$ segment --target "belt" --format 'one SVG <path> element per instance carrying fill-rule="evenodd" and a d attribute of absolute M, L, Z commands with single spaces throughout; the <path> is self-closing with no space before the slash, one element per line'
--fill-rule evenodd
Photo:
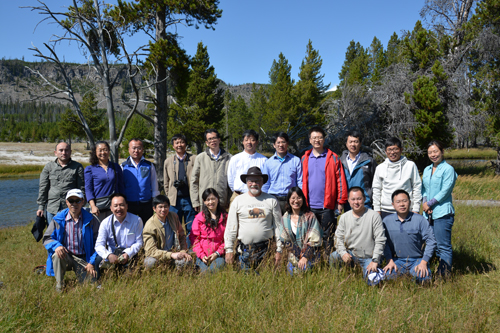
<path fill-rule="evenodd" d="M 244 194 L 242 192 L 238 191 L 234 191 L 235 193 L 239 195 Z"/>
<path fill-rule="evenodd" d="M 286 196 L 280 196 L 272 194 L 276 197 L 277 200 L 282 201 L 286 201 Z"/>
<path fill-rule="evenodd" d="M 244 244 L 240 241 L 238 241 L 240 249 L 243 250 L 259 249 L 264 247 L 268 247 L 270 243 L 271 239 L 270 239 L 260 242 L 248 244 Z"/>

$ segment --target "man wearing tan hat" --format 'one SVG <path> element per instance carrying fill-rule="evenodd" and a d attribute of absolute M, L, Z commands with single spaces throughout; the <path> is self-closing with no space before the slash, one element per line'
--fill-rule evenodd
<path fill-rule="evenodd" d="M 281 212 L 279 204 L 275 197 L 266 193 L 262 192 L 262 186 L 268 179 L 268 175 L 262 174 L 260 168 L 256 167 L 251 167 L 246 174 L 240 176 L 241 181 L 247 186 L 248 191 L 245 193 L 236 197 L 230 207 L 227 224 L 224 237 L 225 242 L 226 262 L 231 265 L 234 261 L 234 244 L 237 236 L 238 240 L 236 248 L 239 255 L 240 268 L 244 270 L 256 269 L 268 251 L 271 240 L 278 232 L 278 225 L 281 219 Z M 278 237 L 276 237 L 278 244 L 275 256 L 276 263 L 281 259 L 281 244 Z"/>

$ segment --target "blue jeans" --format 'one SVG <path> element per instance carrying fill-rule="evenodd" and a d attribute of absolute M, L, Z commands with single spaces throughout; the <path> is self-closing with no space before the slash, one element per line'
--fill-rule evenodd
<path fill-rule="evenodd" d="M 295 274 L 304 273 L 308 271 L 310 271 L 313 266 L 313 264 L 310 264 L 312 263 L 308 261 L 305 268 L 301 272 L 299 268 L 295 266 L 290 262 L 287 263 L 287 271 L 290 276 L 292 276 Z"/>
<path fill-rule="evenodd" d="M 442 217 L 434 220 L 434 225 L 430 227 L 432 227 L 437 242 L 436 255 L 441 259 L 439 260 L 438 273 L 441 274 L 451 273 L 452 259 L 451 232 L 454 221 L 454 214 L 449 214 Z"/>
<path fill-rule="evenodd" d="M 186 239 L 188 248 L 190 248 L 191 244 L 188 236 L 190 235 L 192 223 L 195 217 L 196 213 L 192 206 L 191 201 L 189 197 L 177 197 L 176 205 L 170 207 L 170 211 L 177 213 L 180 222 L 184 217 L 184 221 L 186 229 Z"/>
<path fill-rule="evenodd" d="M 391 272 L 387 271 L 386 276 L 387 279 L 394 279 L 404 274 L 409 274 L 415 278 L 417 283 L 421 283 L 431 279 L 431 270 L 427 267 L 428 272 L 428 276 L 423 278 L 418 276 L 416 270 L 415 272 L 415 267 L 420 264 L 423 258 L 396 258 L 398 259 L 393 259 L 398 269 L 396 273 L 393 269 Z"/>
<path fill-rule="evenodd" d="M 212 273 L 213 273 L 219 270 L 224 267 L 225 263 L 225 259 L 222 257 L 218 257 L 213 261 L 211 262 L 209 266 L 207 265 L 199 258 L 196 259 L 196 264 L 200 269 L 201 273 L 204 273 L 208 271 Z"/>
<path fill-rule="evenodd" d="M 363 274 L 363 278 L 366 279 L 368 265 L 372 262 L 372 258 L 365 258 L 367 259 L 357 257 L 350 251 L 346 251 L 352 256 L 352 260 L 353 264 L 357 264 L 361 266 Z M 337 251 L 335 251 L 330 254 L 329 260 L 329 264 L 332 266 L 339 263 L 344 263 L 341 256 L 339 255 Z"/>
<path fill-rule="evenodd" d="M 47 224 L 50 224 L 53 218 L 57 213 L 55 214 L 51 214 L 53 213 L 48 212 L 48 210 L 46 210 L 46 214 Z M 62 204 L 61 206 L 60 204 L 58 212 L 62 210 L 63 210 Z"/>

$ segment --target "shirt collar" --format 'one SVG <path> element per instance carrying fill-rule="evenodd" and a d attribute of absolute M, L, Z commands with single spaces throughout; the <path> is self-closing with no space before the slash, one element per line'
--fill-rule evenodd
<path fill-rule="evenodd" d="M 128 222 L 127 217 L 128 219 L 128 212 L 125 218 L 121 224 L 114 214 L 112 215 L 113 217 L 112 221 L 113 223 L 117 222 L 121 225 L 123 225 L 127 223 Z"/>
<path fill-rule="evenodd" d="M 209 150 L 210 154 L 213 159 L 218 160 L 218 157 L 219 159 L 221 152 L 221 150 L 220 147 L 217 155 L 214 155 L 210 149 Z"/>
<path fill-rule="evenodd" d="M 327 149 L 324 149 L 323 153 L 322 153 L 317 156 L 316 157 L 312 151 L 311 152 L 310 157 L 316 158 L 325 157 L 327 154 Z"/>
<path fill-rule="evenodd" d="M 350 157 L 350 156 L 349 152 L 347 155 L 347 159 L 352 162 L 355 162 L 359 159 L 361 151 L 360 150 L 356 156 L 354 160 L 353 161 Z"/>
<path fill-rule="evenodd" d="M 396 220 L 401 223 L 407 222 L 411 221 L 413 214 L 413 212 L 409 211 L 408 215 L 406 217 L 403 221 L 400 220 L 398 215 L 396 212 Z"/>
<path fill-rule="evenodd" d="M 176 155 L 175 155 L 178 160 L 181 161 L 182 161 L 186 158 L 187 154 L 186 151 L 183 156 L 180 158 L 179 157 L 176 152 Z"/>
<path fill-rule="evenodd" d="M 68 209 L 68 212 L 65 218 L 66 223 L 67 222 L 71 221 L 76 222 L 76 223 L 80 221 L 82 217 L 82 212 L 80 212 L 79 216 L 77 221 L 74 221 Z"/>
<path fill-rule="evenodd" d="M 276 153 L 278 152 L 275 152 L 274 157 L 274 158 L 279 160 L 281 162 L 285 161 L 287 157 L 288 157 L 290 153 L 288 151 L 287 154 L 282 158 Z"/>
<path fill-rule="evenodd" d="M 138 164 L 137 165 L 131 156 L 130 159 L 130 160 L 132 164 L 136 169 L 138 165 Z M 142 156 L 140 161 L 139 164 L 140 163 L 145 159 L 144 156 Z"/>

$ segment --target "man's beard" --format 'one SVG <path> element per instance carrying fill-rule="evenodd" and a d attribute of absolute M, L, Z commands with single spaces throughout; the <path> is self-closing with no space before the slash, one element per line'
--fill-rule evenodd
<path fill-rule="evenodd" d="M 255 188 L 251 187 L 250 189 L 249 187 L 249 191 L 252 195 L 257 196 L 261 194 L 261 188 L 259 187 Z"/>

